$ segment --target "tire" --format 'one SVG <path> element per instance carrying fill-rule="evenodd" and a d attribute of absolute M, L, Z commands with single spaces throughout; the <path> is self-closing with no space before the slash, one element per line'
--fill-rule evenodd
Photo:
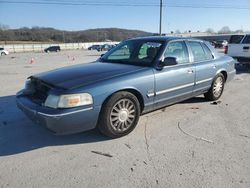
<path fill-rule="evenodd" d="M 225 79 L 222 73 L 218 73 L 220 74 L 216 75 L 212 83 L 211 87 L 208 92 L 204 94 L 205 98 L 206 99 L 210 101 L 214 101 L 219 99 L 221 96 L 223 92 L 225 83 Z"/>
<path fill-rule="evenodd" d="M 7 53 L 3 52 L 2 51 L 1 56 L 6 55 L 6 54 Z"/>
<path fill-rule="evenodd" d="M 100 132 L 109 137 L 114 138 L 118 138 L 126 135 L 133 131 L 137 124 L 139 119 L 140 113 L 140 105 L 138 99 L 131 93 L 127 92 L 123 91 L 125 92 L 119 92 L 112 95 L 103 105 L 100 115 L 98 123 L 98 128 Z"/>

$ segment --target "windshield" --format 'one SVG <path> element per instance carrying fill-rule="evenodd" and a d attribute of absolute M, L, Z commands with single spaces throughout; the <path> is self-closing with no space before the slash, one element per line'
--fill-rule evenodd
<path fill-rule="evenodd" d="M 155 58 L 159 52 L 163 42 L 155 41 L 135 40 L 130 40 L 122 43 L 104 55 L 101 59 L 102 62 L 119 63 L 125 64 L 129 64 L 141 66 L 151 66 Z"/>

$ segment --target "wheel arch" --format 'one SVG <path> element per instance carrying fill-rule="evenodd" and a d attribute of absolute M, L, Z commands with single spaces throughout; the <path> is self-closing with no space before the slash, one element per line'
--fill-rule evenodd
<path fill-rule="evenodd" d="M 226 83 L 228 76 L 227 71 L 223 69 L 218 71 L 217 71 L 216 75 L 220 74 L 219 73 L 223 74 L 225 81 Z"/>
<path fill-rule="evenodd" d="M 226 71 L 221 71 L 221 72 L 223 75 L 226 83 L 227 79 L 228 76 Z"/>
<path fill-rule="evenodd" d="M 102 108 L 106 102 L 116 93 L 125 91 L 133 94 L 138 99 L 140 106 L 140 110 L 141 112 L 139 113 L 142 113 L 144 109 L 144 100 L 142 95 L 137 89 L 133 88 L 123 88 L 125 89 L 121 89 L 114 92 L 108 96 L 106 98 L 102 104 Z"/>

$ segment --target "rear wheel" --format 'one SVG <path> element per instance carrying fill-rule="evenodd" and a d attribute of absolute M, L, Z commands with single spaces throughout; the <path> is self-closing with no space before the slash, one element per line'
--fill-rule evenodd
<path fill-rule="evenodd" d="M 211 101 L 218 100 L 221 96 L 223 92 L 224 89 L 225 79 L 222 73 L 219 73 L 214 79 L 211 87 L 208 92 L 204 94 L 204 95 L 206 99 Z"/>
<path fill-rule="evenodd" d="M 7 53 L 3 52 L 2 51 L 1 56 L 6 55 L 6 54 Z"/>
<path fill-rule="evenodd" d="M 99 120 L 98 125 L 99 130 L 104 134 L 112 138 L 116 138 L 124 136 L 130 133 L 136 126 L 138 122 L 140 114 L 140 105 L 138 99 L 132 94 L 128 92 L 118 92 L 113 95 L 104 105 L 101 111 Z"/>

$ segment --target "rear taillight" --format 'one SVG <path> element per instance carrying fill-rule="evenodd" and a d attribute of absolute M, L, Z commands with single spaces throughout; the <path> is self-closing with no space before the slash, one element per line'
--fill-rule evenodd
<path fill-rule="evenodd" d="M 225 46 L 224 51 L 225 54 L 228 54 L 228 46 Z"/>

